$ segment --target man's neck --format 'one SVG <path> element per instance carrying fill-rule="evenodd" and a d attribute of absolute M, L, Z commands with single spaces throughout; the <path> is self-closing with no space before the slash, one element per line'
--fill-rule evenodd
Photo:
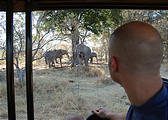
<path fill-rule="evenodd" d="M 137 106 L 139 106 L 145 103 L 146 102 L 155 95 L 161 90 L 163 84 L 160 76 L 156 76 L 158 77 L 145 77 L 147 78 L 141 77 L 136 77 L 138 78 L 123 80 L 125 81 L 122 85 L 124 88 L 132 105 Z"/>

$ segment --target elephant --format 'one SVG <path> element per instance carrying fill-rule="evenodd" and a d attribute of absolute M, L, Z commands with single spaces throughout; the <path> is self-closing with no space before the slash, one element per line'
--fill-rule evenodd
<path fill-rule="evenodd" d="M 98 64 L 97 55 L 95 52 L 93 52 L 91 53 L 89 59 L 90 57 L 90 63 L 93 63 L 93 59 L 95 56 L 96 60 L 96 61 Z"/>
<path fill-rule="evenodd" d="M 49 65 L 49 68 L 53 66 L 55 66 L 54 63 L 54 58 L 55 54 L 54 51 L 50 50 L 51 51 L 47 51 L 44 55 L 45 61 L 45 63 Z"/>
<path fill-rule="evenodd" d="M 55 59 L 56 63 L 58 63 L 57 60 L 58 57 L 60 60 L 61 68 L 62 66 L 62 59 L 63 55 L 66 55 L 68 58 L 69 60 L 69 56 L 67 51 L 66 50 L 58 49 L 59 50 L 55 50 Z"/>
<path fill-rule="evenodd" d="M 85 66 L 88 66 L 88 61 L 91 53 L 91 49 L 87 46 L 82 43 L 80 44 L 78 44 L 76 48 L 75 56 L 72 62 L 72 66 L 71 67 L 75 66 L 73 65 L 75 64 L 82 65 L 84 61 Z"/>
<path fill-rule="evenodd" d="M 58 63 L 57 60 L 58 57 L 60 60 L 60 64 L 62 68 L 62 59 L 63 55 L 67 55 L 68 59 L 69 57 L 68 52 L 66 50 L 58 49 L 59 50 L 54 50 L 50 51 L 52 50 L 46 52 L 44 55 L 45 60 L 46 64 L 48 64 L 50 69 L 51 66 L 55 67 L 55 62 L 54 62 L 55 60 L 57 64 Z"/>

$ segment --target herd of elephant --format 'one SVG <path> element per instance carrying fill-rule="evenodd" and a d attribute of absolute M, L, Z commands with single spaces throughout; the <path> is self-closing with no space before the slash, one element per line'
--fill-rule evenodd
<path fill-rule="evenodd" d="M 74 56 L 72 57 L 71 58 L 71 63 L 72 61 L 71 67 L 74 67 L 76 65 L 81 65 L 85 64 L 85 66 L 88 66 L 88 62 L 90 58 L 90 63 L 93 63 L 93 58 L 95 57 L 97 62 L 98 62 L 97 59 L 97 54 L 95 52 L 91 52 L 91 49 L 87 46 L 82 43 L 82 44 L 77 45 Z M 65 54 L 68 58 L 69 59 L 70 59 L 67 50 L 59 49 L 57 50 L 52 50 L 45 52 L 44 56 L 45 60 L 45 63 L 49 65 L 49 68 L 54 67 L 55 67 L 55 63 L 58 63 L 57 59 L 59 58 L 61 67 L 62 67 L 62 59 Z"/>

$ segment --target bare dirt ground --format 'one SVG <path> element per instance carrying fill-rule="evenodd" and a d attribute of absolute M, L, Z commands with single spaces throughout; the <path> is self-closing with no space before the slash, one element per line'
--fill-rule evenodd
<path fill-rule="evenodd" d="M 107 64 L 90 64 L 88 69 L 87 67 L 79 68 L 71 68 L 66 64 L 62 65 L 65 67 L 56 69 L 56 68 L 49 68 L 41 62 L 33 64 L 33 67 L 34 97 L 34 104 L 35 120 L 62 120 L 66 115 L 73 114 L 79 115 L 85 118 L 89 115 L 91 110 L 101 106 L 109 108 L 112 111 L 118 112 L 122 112 L 127 111 L 130 104 L 126 95 L 123 88 L 119 85 L 111 80 L 108 70 Z M 16 106 L 17 120 L 26 120 L 27 115 L 26 100 L 26 89 L 24 83 L 20 84 L 16 77 L 15 79 Z M 0 81 L 0 120 L 7 120 L 7 112 L 6 81 Z M 164 65 L 161 69 L 161 76 L 168 78 L 168 66 Z M 1 73 L 4 75 L 4 69 L 1 69 Z"/>

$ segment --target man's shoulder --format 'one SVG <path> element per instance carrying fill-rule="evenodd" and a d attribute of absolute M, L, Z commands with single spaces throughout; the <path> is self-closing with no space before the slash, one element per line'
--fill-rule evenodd
<path fill-rule="evenodd" d="M 144 104 L 140 106 L 136 107 L 131 105 L 127 115 L 127 119 L 125 120 L 168 120 L 168 91 L 168 86 L 165 84 L 164 84 L 160 92 L 158 93 Z"/>

